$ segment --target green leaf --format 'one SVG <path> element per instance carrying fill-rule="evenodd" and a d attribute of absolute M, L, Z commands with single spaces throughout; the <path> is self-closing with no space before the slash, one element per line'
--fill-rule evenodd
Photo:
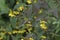
<path fill-rule="evenodd" d="M 8 13 L 9 9 L 5 3 L 5 0 L 0 0 L 0 14 L 4 13 Z"/>
<path fill-rule="evenodd" d="M 57 7 L 56 2 L 55 4 L 54 0 L 45 0 L 48 4 L 50 8 L 53 8 Z"/>
<path fill-rule="evenodd" d="M 13 31 L 12 30 L 11 23 L 10 25 L 9 23 L 6 27 L 7 32 Z"/>
<path fill-rule="evenodd" d="M 60 37 L 55 37 L 55 40 L 60 40 Z"/>
<path fill-rule="evenodd" d="M 17 19 L 16 17 L 11 17 L 10 20 L 12 27 L 15 28 L 16 27 L 16 23 Z"/>
<path fill-rule="evenodd" d="M 12 39 L 13 40 L 18 40 L 15 36 L 11 35 Z"/>
<path fill-rule="evenodd" d="M 14 10 L 21 6 L 21 5 L 25 6 L 25 4 L 23 3 L 19 3 L 21 4 L 18 4 L 14 6 Z"/>

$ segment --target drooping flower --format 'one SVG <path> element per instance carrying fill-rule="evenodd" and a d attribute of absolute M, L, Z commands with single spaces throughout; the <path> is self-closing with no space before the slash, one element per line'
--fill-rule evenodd
<path fill-rule="evenodd" d="M 20 30 L 16 33 L 22 33 L 26 32 L 26 30 Z"/>
<path fill-rule="evenodd" d="M 48 22 L 41 20 L 40 21 L 40 28 L 46 30 L 47 28 L 46 22 L 47 23 Z"/>
<path fill-rule="evenodd" d="M 29 40 L 34 40 L 34 39 L 30 37 Z"/>
<path fill-rule="evenodd" d="M 10 10 L 9 15 L 11 17 L 15 17 L 15 16 L 12 10 Z"/>
<path fill-rule="evenodd" d="M 13 11 L 14 14 L 17 15 L 20 13 L 17 11 Z"/>
<path fill-rule="evenodd" d="M 32 0 L 27 0 L 27 3 L 30 4 L 32 3 Z"/>
<path fill-rule="evenodd" d="M 23 5 L 18 8 L 16 9 L 19 11 L 23 11 L 24 10 L 24 6 Z"/>
<path fill-rule="evenodd" d="M 25 39 L 20 39 L 23 40 Z"/>
<path fill-rule="evenodd" d="M 14 34 L 18 32 L 17 30 L 13 30 L 12 34 L 13 33 Z"/>
<path fill-rule="evenodd" d="M 42 39 L 46 39 L 47 37 L 43 35 L 44 36 L 41 36 Z"/>
<path fill-rule="evenodd" d="M 47 28 L 48 27 L 44 24 L 40 24 L 41 29 L 42 29 L 46 30 Z"/>
<path fill-rule="evenodd" d="M 19 4 L 18 0 L 16 3 L 17 4 Z"/>

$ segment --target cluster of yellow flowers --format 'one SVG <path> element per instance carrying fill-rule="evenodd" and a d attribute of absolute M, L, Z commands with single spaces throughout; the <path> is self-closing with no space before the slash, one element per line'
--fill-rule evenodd
<path fill-rule="evenodd" d="M 31 4 L 32 2 L 32 0 L 26 0 L 27 4 Z M 19 4 L 18 0 L 16 3 L 17 4 Z M 34 3 L 36 3 L 36 0 L 34 0 Z"/>
<path fill-rule="evenodd" d="M 27 31 L 25 30 L 20 30 L 16 31 L 18 30 L 13 30 L 12 32 L 8 32 L 8 34 L 12 35 L 10 34 L 18 34 L 16 33 L 20 34 L 24 34 L 23 33 Z"/>
<path fill-rule="evenodd" d="M 0 39 L 1 40 L 3 39 L 6 33 L 2 32 L 0 34 L 1 34 Z M 19 31 L 19 32 L 15 30 L 14 29 L 13 34 L 14 34 L 18 32 L 19 33 L 21 33 L 22 32 L 23 34 L 23 31 Z M 34 40 L 31 36 L 28 40 Z M 11 35 L 13 33 L 9 32 L 7 33 Z M 25 40 L 23 37 L 21 40 Z M 25 30 L 24 29 L 24 31 L 25 31 Z"/>
<path fill-rule="evenodd" d="M 47 29 L 47 25 L 46 24 L 47 22 L 43 20 L 40 20 L 40 28 L 44 30 L 45 32 Z M 41 37 L 42 40 L 45 40 L 47 37 L 43 35 Z"/>
<path fill-rule="evenodd" d="M 16 31 L 18 30 L 14 30 L 10 32 L 3 31 L 5 32 L 1 32 L 1 35 L 7 34 L 11 35 L 12 34 L 18 34 L 16 33 L 20 34 L 24 34 L 23 33 L 27 31 L 25 30 L 20 30 Z"/>
<path fill-rule="evenodd" d="M 28 21 L 27 24 L 25 24 L 29 32 L 31 32 L 32 28 L 32 26 L 31 21 Z"/>
<path fill-rule="evenodd" d="M 16 9 L 19 11 L 14 11 L 10 9 L 9 16 L 12 17 L 16 17 L 14 16 L 20 14 L 19 10 L 20 11 L 23 11 L 24 7 L 25 6 L 20 6 L 20 7 Z"/>
<path fill-rule="evenodd" d="M 14 30 L 10 32 L 3 31 L 5 32 L 0 32 L 1 36 L 0 34 L 0 40 L 2 40 L 6 34 L 12 35 L 13 34 L 23 34 L 23 33 L 27 31 L 25 30 L 20 30 L 16 31 L 18 30 Z"/>
<path fill-rule="evenodd" d="M 16 17 L 14 16 L 19 14 L 19 12 L 18 11 L 14 11 L 10 10 L 9 15 L 11 17 Z"/>
<path fill-rule="evenodd" d="M 31 37 L 29 38 L 25 38 L 27 39 L 22 38 L 21 40 L 35 40 Z"/>
<path fill-rule="evenodd" d="M 14 16 L 21 13 L 19 12 L 18 11 L 23 11 L 25 7 L 22 5 L 16 9 L 19 10 L 17 11 L 10 10 L 9 15 L 11 17 L 16 17 Z M 26 1 L 28 4 L 32 4 L 32 2 L 33 0 L 28 0 Z M 34 0 L 34 4 L 35 3 L 38 1 L 36 0 Z M 38 12 L 41 13 L 43 11 L 41 10 Z M 18 0 L 16 3 L 17 4 L 19 4 Z"/>
<path fill-rule="evenodd" d="M 40 27 L 45 30 L 47 30 L 47 28 L 46 23 L 48 22 L 40 20 Z"/>
<path fill-rule="evenodd" d="M 14 34 L 18 33 L 22 33 L 26 31 L 25 30 L 19 31 L 13 30 L 13 35 Z M 6 33 L 5 32 L 1 32 L 0 34 L 1 34 L 0 40 L 2 40 L 4 37 Z M 27 39 L 29 40 L 35 40 L 31 37 L 29 38 Z M 8 32 L 9 36 L 10 34 L 11 36 L 12 32 Z M 23 40 L 24 40 L 24 38 L 20 39 Z"/>

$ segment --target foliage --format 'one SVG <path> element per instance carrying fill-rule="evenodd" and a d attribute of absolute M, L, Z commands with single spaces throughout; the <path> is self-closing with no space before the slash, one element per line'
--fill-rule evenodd
<path fill-rule="evenodd" d="M 0 0 L 0 40 L 60 40 L 60 0 Z"/>

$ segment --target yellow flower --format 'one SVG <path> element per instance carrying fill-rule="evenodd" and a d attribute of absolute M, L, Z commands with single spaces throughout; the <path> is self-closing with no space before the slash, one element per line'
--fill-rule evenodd
<path fill-rule="evenodd" d="M 14 34 L 18 32 L 17 30 L 13 30 L 12 34 L 13 33 Z"/>
<path fill-rule="evenodd" d="M 12 10 L 10 10 L 9 15 L 10 17 L 14 17 L 15 16 Z"/>
<path fill-rule="evenodd" d="M 29 38 L 29 40 L 35 40 L 33 38 Z"/>
<path fill-rule="evenodd" d="M 31 21 L 28 21 L 28 23 L 31 23 Z"/>
<path fill-rule="evenodd" d="M 15 17 L 15 15 L 11 13 L 8 15 L 11 17 Z"/>
<path fill-rule="evenodd" d="M 16 9 L 19 11 L 23 11 L 24 7 L 23 5 L 18 8 Z"/>
<path fill-rule="evenodd" d="M 44 24 L 40 24 L 40 27 L 45 30 L 47 29 L 47 26 Z"/>
<path fill-rule="evenodd" d="M 48 37 L 45 36 L 41 36 L 42 39 L 46 39 Z"/>
<path fill-rule="evenodd" d="M 46 21 L 42 20 L 40 20 L 40 27 L 45 30 L 47 29 L 46 23 L 48 23 Z"/>
<path fill-rule="evenodd" d="M 17 15 L 20 13 L 17 11 L 13 11 L 14 14 Z"/>
<path fill-rule="evenodd" d="M 28 31 L 31 33 L 32 27 L 27 29 L 29 30 Z"/>
<path fill-rule="evenodd" d="M 20 39 L 23 40 L 25 39 Z"/>
<path fill-rule="evenodd" d="M 46 21 L 42 21 L 39 23 L 48 23 Z"/>
<path fill-rule="evenodd" d="M 37 0 L 34 0 L 34 3 L 37 3 Z"/>
<path fill-rule="evenodd" d="M 26 24 L 27 28 L 29 26 L 33 26 L 30 24 Z"/>
<path fill-rule="evenodd" d="M 32 3 L 32 0 L 27 0 L 27 3 L 30 4 Z"/>
<path fill-rule="evenodd" d="M 43 9 L 40 9 L 38 13 L 41 14 L 43 11 Z"/>
<path fill-rule="evenodd" d="M 0 32 L 0 39 L 4 38 L 5 34 L 5 32 Z"/>
<path fill-rule="evenodd" d="M 43 20 L 40 20 L 40 23 L 46 24 L 47 22 Z"/>
<path fill-rule="evenodd" d="M 13 32 L 9 32 L 7 33 L 11 35 L 12 33 Z"/>
<path fill-rule="evenodd" d="M 19 4 L 18 0 L 16 3 L 17 4 Z"/>
<path fill-rule="evenodd" d="M 20 30 L 16 33 L 22 33 L 26 32 L 26 30 Z"/>
<path fill-rule="evenodd" d="M 36 17 L 38 16 L 34 16 L 34 19 L 38 18 Z"/>
<path fill-rule="evenodd" d="M 6 32 L 1 32 L 1 36 L 2 34 L 4 37 L 5 33 Z"/>

